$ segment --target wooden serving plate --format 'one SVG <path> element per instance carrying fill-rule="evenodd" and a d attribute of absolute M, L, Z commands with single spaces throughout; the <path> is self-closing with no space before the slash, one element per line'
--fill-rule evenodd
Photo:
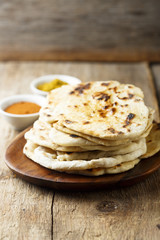
<path fill-rule="evenodd" d="M 16 175 L 29 182 L 38 185 L 55 189 L 62 190 L 77 190 L 75 191 L 84 190 L 95 190 L 104 189 L 115 186 L 128 186 L 136 183 L 144 179 L 151 174 L 157 170 L 160 166 L 160 152 L 150 158 L 139 161 L 141 162 L 134 168 L 126 172 L 119 174 L 109 175 L 105 175 L 97 177 L 90 177 L 57 172 L 43 167 L 26 157 L 23 153 L 23 148 L 25 144 L 26 140 L 24 138 L 24 133 L 29 130 L 29 128 L 24 131 L 20 133 L 7 149 L 6 153 L 6 157 L 5 161 L 7 165 Z"/>

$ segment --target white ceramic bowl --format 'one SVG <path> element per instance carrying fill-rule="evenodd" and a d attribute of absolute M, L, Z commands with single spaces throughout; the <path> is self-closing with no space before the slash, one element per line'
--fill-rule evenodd
<path fill-rule="evenodd" d="M 75 85 L 81 83 L 81 80 L 77 78 L 72 76 L 66 75 L 54 74 L 56 75 L 50 75 L 42 76 L 38 78 L 37 78 L 31 82 L 30 87 L 32 92 L 36 94 L 38 94 L 42 96 L 47 96 L 48 92 L 42 91 L 37 88 L 37 86 L 46 82 L 49 82 L 55 79 L 59 79 L 71 85 Z"/>
<path fill-rule="evenodd" d="M 43 97 L 30 94 L 26 95 L 14 95 L 6 98 L 0 101 L 0 113 L 3 118 L 7 121 L 17 130 L 22 130 L 24 129 L 33 123 L 39 117 L 39 113 L 27 114 L 14 114 L 8 113 L 4 111 L 7 107 L 17 102 L 26 101 L 35 103 L 41 106 L 45 103 L 46 99 Z"/>

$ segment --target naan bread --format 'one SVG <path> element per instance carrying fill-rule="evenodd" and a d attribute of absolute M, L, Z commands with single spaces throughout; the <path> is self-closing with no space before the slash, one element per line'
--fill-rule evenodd
<path fill-rule="evenodd" d="M 125 142 L 121 140 L 116 140 L 118 141 L 112 140 L 108 140 L 95 137 L 81 133 L 73 130 L 69 129 L 66 127 L 62 125 L 61 126 L 58 122 L 53 124 L 54 128 L 60 132 L 63 132 L 69 134 L 73 134 L 88 140 L 89 141 L 95 143 L 99 145 L 110 146 L 119 146 L 123 147 L 123 146 L 132 142 L 131 140 L 127 139 L 125 139 Z"/>
<path fill-rule="evenodd" d="M 25 134 L 25 138 L 39 145 L 50 148 L 53 150 L 61 151 L 63 152 L 75 152 L 79 154 L 81 152 L 85 152 L 86 155 L 86 151 L 91 151 L 95 154 L 95 150 L 100 150 L 99 152 L 105 151 L 104 152 L 108 155 L 106 156 L 111 156 L 121 154 L 125 154 L 133 151 L 138 149 L 143 144 L 145 140 L 144 138 L 134 142 L 129 143 L 129 144 L 117 146 L 109 146 L 109 147 L 101 145 L 95 145 L 96 143 L 91 144 L 93 145 L 87 145 L 91 142 L 75 135 L 70 136 L 69 134 L 66 134 L 62 132 L 56 131 L 52 131 L 53 129 L 49 123 L 45 123 L 38 121 L 37 120 L 34 124 L 33 128 L 31 129 Z M 88 143 L 85 145 L 79 146 L 79 143 L 84 143 L 82 144 Z M 58 145 L 62 143 L 63 143 L 64 140 L 65 145 Z M 73 141 L 73 145 L 69 144 L 67 144 Z M 72 154 L 70 153 L 70 157 Z M 75 137 L 75 142 L 74 140 Z M 70 146 L 65 146 L 68 145 Z"/>
<path fill-rule="evenodd" d="M 152 156 L 158 152 L 160 151 L 160 124 L 155 122 L 153 123 L 153 127 L 150 133 L 146 139 L 147 147 L 147 152 L 140 158 L 147 158 Z"/>
<path fill-rule="evenodd" d="M 53 91 L 48 101 L 52 99 L 52 102 L 56 101 L 57 96 L 58 94 L 59 100 L 59 104 L 54 104 L 54 108 L 50 113 L 46 115 L 44 113 L 39 117 L 43 118 L 44 115 L 48 117 L 48 121 L 53 122 L 57 121 L 61 124 L 72 130 L 96 137 L 104 139 L 112 140 L 125 139 L 133 139 L 140 136 L 144 132 L 147 125 L 149 112 L 148 108 L 144 104 L 142 91 L 138 88 L 132 85 L 123 84 L 113 81 L 109 81 L 105 82 L 93 82 L 82 84 L 69 88 L 65 86 L 55 92 Z M 64 98 L 63 91 L 66 93 Z M 62 98 L 59 97 L 61 93 Z M 50 108 L 48 102 L 48 106 L 50 110 Z"/>
<path fill-rule="evenodd" d="M 75 152 L 71 152 L 67 153 L 68 152 L 63 152 L 57 151 L 57 159 L 60 161 L 64 161 L 81 160 L 90 160 L 100 158 L 109 157 L 113 156 L 122 155 L 122 156 L 129 153 L 132 153 L 140 149 L 145 149 L 146 147 L 146 141 L 143 137 L 143 139 L 141 139 L 137 142 L 131 144 L 130 147 L 122 148 L 118 150 L 112 151 L 96 151 L 78 152 L 80 153 Z"/>
<path fill-rule="evenodd" d="M 79 135 L 71 134 L 67 134 L 59 131 L 53 127 L 52 127 L 49 133 L 49 137 L 52 141 L 58 145 L 65 146 L 93 146 L 97 145 L 97 144 L 83 138 L 78 136 Z"/>
<path fill-rule="evenodd" d="M 33 128 L 31 129 L 25 134 L 25 138 L 27 141 L 31 141 L 36 144 L 39 145 L 49 148 L 53 150 L 69 152 L 82 152 L 87 150 L 80 147 L 76 146 L 65 147 L 61 146 L 60 146 L 54 143 L 50 140 L 48 136 L 48 132 L 44 131 L 46 130 L 39 132 L 41 133 L 37 132 L 37 129 Z"/>
<path fill-rule="evenodd" d="M 37 145 L 29 141 L 28 140 L 24 148 L 24 154 L 31 159 L 37 163 L 47 168 L 59 171 L 60 171 L 83 170 L 97 168 L 107 168 L 115 166 L 124 162 L 132 161 L 138 158 L 146 152 L 146 145 L 142 148 L 128 154 L 123 155 L 119 155 L 111 157 L 107 157 L 89 160 L 82 160 L 62 161 L 58 160 L 58 155 L 57 157 L 56 151 L 52 151 L 52 150 L 41 146 L 37 146 Z"/>
<path fill-rule="evenodd" d="M 98 176 L 106 174 L 114 174 L 121 173 L 127 171 L 131 169 L 137 164 L 138 164 L 140 160 L 139 159 L 135 159 L 135 160 L 120 163 L 115 166 L 107 168 L 93 168 L 85 170 L 57 170 L 61 172 L 62 171 L 71 174 L 77 174 L 89 176 Z M 37 146 L 38 148 L 38 145 L 34 144 L 26 144 L 25 148 L 24 149 L 24 154 L 27 150 L 28 157 L 33 160 L 34 158 L 34 151 Z M 46 165 L 43 161 L 43 164 L 41 164 L 38 162 L 34 160 L 36 162 L 45 167 L 46 167 Z M 56 154 L 52 153 L 53 154 L 52 157 L 55 158 L 56 158 Z M 29 146 L 29 150 L 28 152 L 28 148 Z M 49 153 L 49 148 L 48 151 Z M 48 164 L 47 165 L 48 167 Z"/>
<path fill-rule="evenodd" d="M 93 142 L 97 144 L 103 145 L 109 147 L 123 148 L 126 144 L 131 144 L 132 142 L 131 140 L 127 139 L 123 140 L 110 140 L 102 139 L 94 137 L 85 134 L 79 133 L 81 132 L 74 131 L 58 124 L 59 123 L 56 123 L 53 125 L 59 132 L 63 132 L 69 134 L 73 134 L 77 136 L 81 137 L 88 140 L 88 141 Z M 152 127 L 152 123 L 150 123 L 150 119 L 149 118 L 148 124 L 145 131 L 142 135 L 132 141 L 136 141 L 140 138 L 143 138 L 147 137 L 150 132 Z M 152 117 L 153 119 L 153 116 Z"/>
<path fill-rule="evenodd" d="M 53 128 L 54 128 L 57 130 L 57 134 L 59 134 L 59 138 L 63 139 L 64 135 L 63 137 L 62 133 L 66 133 L 70 135 L 75 135 L 84 139 L 86 139 L 91 142 L 98 144 L 108 146 L 106 147 L 111 147 L 116 148 L 116 149 L 120 147 L 121 148 L 125 147 L 127 144 L 131 144 L 132 142 L 132 141 L 128 139 L 123 140 L 110 140 L 102 139 L 87 135 L 73 130 L 69 129 L 64 126 L 60 125 L 57 121 L 57 123 L 52 124 Z M 147 126 L 144 132 L 138 139 L 140 138 L 144 138 L 148 136 L 149 132 L 151 131 L 153 119 L 154 110 L 150 108 L 149 109 L 149 115 L 148 119 Z M 70 140 L 68 144 L 72 145 L 72 140 L 70 137 Z M 98 149 L 100 150 L 104 150 L 101 148 L 96 148 L 96 150 Z M 137 139 L 134 139 L 134 141 L 137 141 Z M 90 149 L 91 150 L 94 148 Z M 87 147 L 86 148 L 87 150 Z"/>
<path fill-rule="evenodd" d="M 138 164 L 140 161 L 141 160 L 137 159 L 132 161 L 122 163 L 113 167 L 109 168 L 98 168 L 86 170 L 74 171 L 66 171 L 67 173 L 72 174 L 77 174 L 89 176 L 98 176 L 106 174 L 115 174 L 122 173 L 131 169 L 135 167 L 134 166 Z"/>

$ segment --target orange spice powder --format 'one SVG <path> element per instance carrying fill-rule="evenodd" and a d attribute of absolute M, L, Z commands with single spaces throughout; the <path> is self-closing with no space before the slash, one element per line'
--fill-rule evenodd
<path fill-rule="evenodd" d="M 9 113 L 16 114 L 30 114 L 39 112 L 39 111 L 41 107 L 38 105 L 34 103 L 30 102 L 18 102 L 16 103 L 15 103 L 6 108 L 5 111 Z"/>

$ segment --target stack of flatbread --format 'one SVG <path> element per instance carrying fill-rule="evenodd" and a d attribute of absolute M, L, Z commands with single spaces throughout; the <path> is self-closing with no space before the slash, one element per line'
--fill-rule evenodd
<path fill-rule="evenodd" d="M 73 173 L 92 176 L 97 176 L 105 174 L 113 174 L 123 172 L 133 168 L 143 158 L 151 156 L 160 150 L 160 130 L 159 125 L 153 122 L 153 110 L 146 106 L 143 99 L 144 97 L 141 89 L 129 84 L 121 84 L 116 81 L 108 81 L 104 82 L 94 82 L 84 83 L 74 86 L 66 85 L 50 92 L 48 96 L 46 105 L 41 109 L 39 118 L 25 135 L 27 142 L 24 148 L 24 154 L 31 159 L 41 165 L 47 168 L 62 172 Z"/>

